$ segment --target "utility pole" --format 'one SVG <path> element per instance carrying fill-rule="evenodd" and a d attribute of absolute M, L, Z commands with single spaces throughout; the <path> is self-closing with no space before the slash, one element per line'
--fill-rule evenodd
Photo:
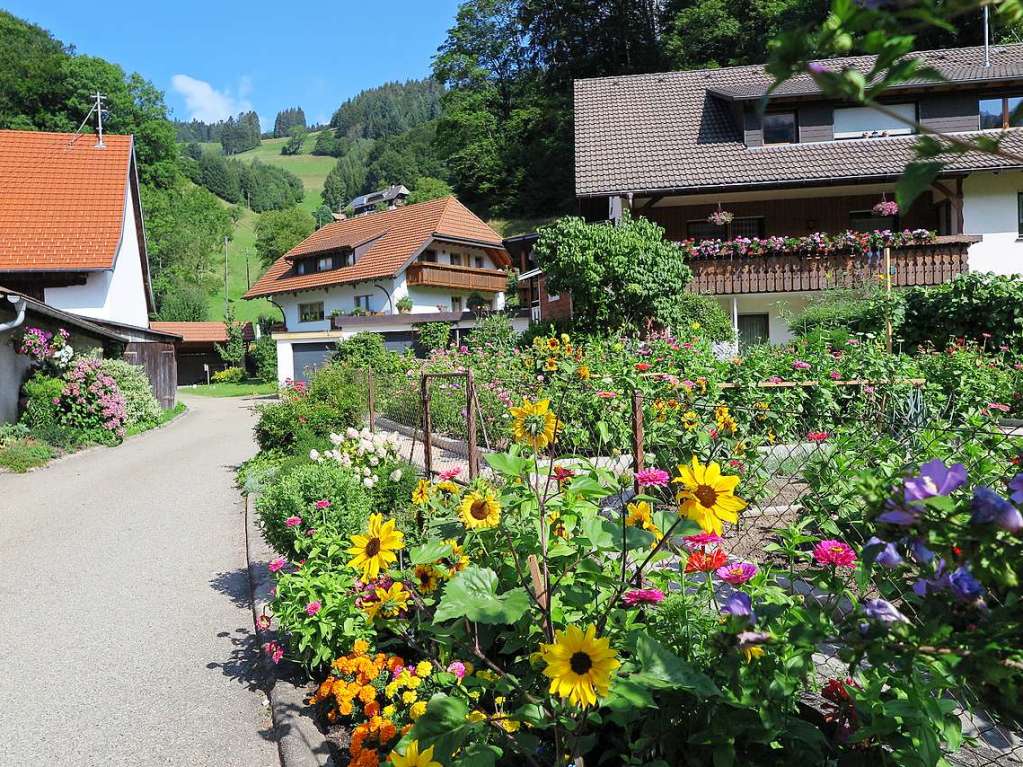
<path fill-rule="evenodd" d="M 251 282 L 249 264 L 249 255 L 246 251 L 245 259 L 246 275 L 247 290 L 251 288 Z"/>
<path fill-rule="evenodd" d="M 97 115 L 97 129 L 98 139 L 95 148 L 105 148 L 105 144 L 103 140 L 103 109 L 102 105 L 105 98 L 98 90 L 94 95 L 95 101 L 94 109 Z"/>
<path fill-rule="evenodd" d="M 224 312 L 225 320 L 228 316 L 229 308 L 228 277 L 228 239 L 225 235 L 224 240 L 224 299 L 225 303 Z"/>

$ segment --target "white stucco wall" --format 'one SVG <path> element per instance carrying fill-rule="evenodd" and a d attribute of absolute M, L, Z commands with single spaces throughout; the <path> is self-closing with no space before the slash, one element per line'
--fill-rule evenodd
<path fill-rule="evenodd" d="M 734 297 L 735 309 L 739 315 L 750 314 L 767 314 L 769 339 L 771 344 L 783 344 L 793 339 L 794 335 L 783 316 L 796 313 L 806 306 L 811 296 L 803 292 L 782 294 L 739 295 Z M 731 321 L 733 315 L 733 296 L 720 296 L 716 298 Z"/>
<path fill-rule="evenodd" d="M 89 317 L 119 322 L 140 327 L 148 327 L 148 311 L 136 222 L 130 197 L 131 185 L 127 184 L 124 219 L 119 247 L 112 270 L 90 273 L 84 285 L 45 289 L 44 301 L 54 307 Z"/>
<path fill-rule="evenodd" d="M 294 360 L 291 342 L 277 339 L 277 363 L 278 381 L 281 386 L 288 380 L 293 380 L 294 376 Z"/>
<path fill-rule="evenodd" d="M 30 363 L 28 357 L 16 353 L 10 342 L 11 333 L 0 334 L 0 423 L 12 423 L 16 421 L 18 416 L 17 410 L 21 384 L 28 370 Z"/>
<path fill-rule="evenodd" d="M 983 241 L 970 246 L 969 263 L 970 271 L 977 272 L 989 271 L 1001 274 L 1023 274 L 1023 241 L 1019 241 L 1017 193 L 1023 192 L 1023 171 L 1002 171 L 998 173 L 975 173 L 965 178 L 963 186 L 963 216 L 965 233 L 983 235 Z"/>

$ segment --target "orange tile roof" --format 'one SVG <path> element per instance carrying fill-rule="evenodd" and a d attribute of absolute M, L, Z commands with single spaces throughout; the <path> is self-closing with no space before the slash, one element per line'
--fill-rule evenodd
<path fill-rule="evenodd" d="M 182 337 L 183 343 L 211 343 L 216 342 L 223 343 L 228 340 L 225 322 L 167 322 L 153 321 L 149 326 L 153 330 L 174 334 Z M 245 323 L 243 333 L 245 339 L 251 341 L 254 337 L 252 323 Z"/>
<path fill-rule="evenodd" d="M 121 236 L 133 143 L 131 135 L 105 135 L 105 148 L 97 149 L 95 135 L 0 130 L 0 271 L 104 270 L 112 268 Z"/>
<path fill-rule="evenodd" d="M 417 252 L 435 238 L 449 238 L 486 248 L 500 261 L 509 262 L 500 235 L 453 197 L 444 198 L 370 214 L 326 225 L 311 235 L 274 263 L 243 297 L 252 298 L 280 293 L 395 276 Z M 354 265 L 330 271 L 296 276 L 292 270 L 292 258 L 345 248 L 352 248 L 371 241 L 370 246 Z"/>

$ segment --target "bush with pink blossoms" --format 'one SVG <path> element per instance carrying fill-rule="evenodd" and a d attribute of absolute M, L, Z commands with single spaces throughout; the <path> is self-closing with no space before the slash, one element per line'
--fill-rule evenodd
<path fill-rule="evenodd" d="M 95 359 L 80 359 L 65 375 L 63 388 L 58 402 L 53 403 L 60 408 L 62 422 L 66 425 L 79 430 L 94 432 L 100 435 L 105 432 L 111 441 L 122 438 L 127 417 L 125 400 L 114 378 L 102 371 L 102 361 Z"/>

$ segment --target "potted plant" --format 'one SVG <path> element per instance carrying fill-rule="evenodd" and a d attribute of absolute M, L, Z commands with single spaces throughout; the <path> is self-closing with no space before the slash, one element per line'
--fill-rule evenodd
<path fill-rule="evenodd" d="M 398 312 L 403 314 L 410 313 L 413 307 L 413 300 L 407 295 L 397 299 L 396 306 Z"/>

